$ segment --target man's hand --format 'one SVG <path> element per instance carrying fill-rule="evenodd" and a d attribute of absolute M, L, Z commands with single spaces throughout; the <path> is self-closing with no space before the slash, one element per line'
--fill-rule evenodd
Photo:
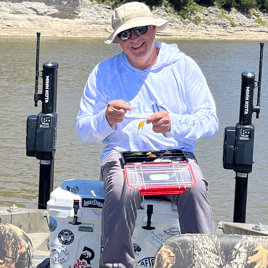
<path fill-rule="evenodd" d="M 125 115 L 127 111 L 131 111 L 133 107 L 129 105 L 124 101 L 120 99 L 121 100 L 116 100 L 109 102 L 106 111 L 106 116 L 107 120 L 110 125 L 111 126 L 115 125 L 121 122 L 123 122 L 124 118 Z"/>
<path fill-rule="evenodd" d="M 171 129 L 171 119 L 167 111 L 160 111 L 155 113 L 148 118 L 146 122 L 147 124 L 152 123 L 153 127 L 153 131 L 157 133 L 161 133 L 163 134 L 169 132 Z"/>

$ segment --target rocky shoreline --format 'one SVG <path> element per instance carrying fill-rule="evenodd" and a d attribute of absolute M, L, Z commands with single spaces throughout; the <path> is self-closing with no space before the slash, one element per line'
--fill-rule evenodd
<path fill-rule="evenodd" d="M 110 24 L 112 10 L 111 6 L 85 0 L 54 0 L 53 2 L 48 0 L 32 0 L 26 1 L 14 0 L 0 1 L 0 36 L 36 36 L 37 31 L 42 33 L 42 36 L 53 36 L 64 37 L 68 36 L 75 37 L 100 37 L 106 38 L 112 31 Z M 169 21 L 169 26 L 165 31 L 157 33 L 157 38 L 180 39 L 219 40 L 253 40 L 264 41 L 268 40 L 268 15 L 257 11 L 243 14 L 234 9 L 229 12 L 224 12 L 217 7 L 204 8 L 198 12 L 190 14 L 191 20 L 182 20 L 172 14 L 172 8 L 160 7 L 153 10 L 154 15 L 165 19 Z M 193 22 L 197 17 L 201 23 L 197 25 Z"/>

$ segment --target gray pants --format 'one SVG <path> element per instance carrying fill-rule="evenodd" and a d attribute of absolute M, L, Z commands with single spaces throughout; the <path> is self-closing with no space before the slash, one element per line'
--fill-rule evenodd
<path fill-rule="evenodd" d="M 104 181 L 104 186 L 106 193 L 104 206 L 102 216 L 102 234 L 104 247 L 100 263 L 100 267 L 123 267 L 130 268 L 134 267 L 135 256 L 131 238 L 134 230 L 137 211 L 143 199 L 138 190 L 131 189 L 127 186 L 120 160 L 121 155 L 116 153 L 106 158 L 103 163 L 101 169 L 101 174 Z M 212 215 L 210 206 L 207 197 L 207 183 L 204 179 L 201 171 L 197 163 L 194 159 L 189 159 L 196 181 L 196 184 L 191 188 L 186 188 L 185 194 L 168 196 L 177 206 L 181 231 L 181 233 L 207 233 L 211 234 L 213 232 L 212 223 Z"/>

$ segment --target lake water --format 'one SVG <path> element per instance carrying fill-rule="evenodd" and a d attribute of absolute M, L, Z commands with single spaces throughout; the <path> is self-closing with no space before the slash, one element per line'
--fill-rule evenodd
<path fill-rule="evenodd" d="M 37 208 L 39 173 L 39 161 L 35 158 L 27 157 L 25 141 L 26 133 L 26 120 L 29 115 L 38 114 L 41 110 L 41 102 L 35 108 L 33 99 L 35 79 L 36 38 L 0 37 L 0 109 L 1 113 L 0 122 L 0 206 L 10 206 L 15 203 L 18 207 Z M 224 128 L 228 126 L 235 126 L 239 119 L 239 111 L 241 84 L 241 72 L 246 71 L 253 71 L 258 76 L 260 42 L 187 41 L 177 40 L 163 40 L 167 43 L 177 43 L 180 49 L 191 57 L 198 63 L 206 77 L 216 103 L 220 125 L 218 133 L 212 137 L 200 140 L 196 148 L 196 155 L 205 177 L 209 182 L 209 197 L 213 212 L 214 222 L 223 221 L 232 221 L 233 214 L 235 179 L 235 171 L 222 169 L 222 155 Z M 46 38 L 41 36 L 40 65 L 48 61 L 58 62 L 59 66 L 57 111 L 58 115 L 58 138 L 55 165 L 54 189 L 67 179 L 99 179 L 101 144 L 93 145 L 84 145 L 79 139 L 76 132 L 76 117 L 78 112 L 80 99 L 89 74 L 96 64 L 121 51 L 120 47 L 116 45 L 107 46 L 103 43 L 104 39 L 62 38 Z M 253 172 L 249 174 L 247 213 L 246 219 L 248 223 L 260 223 L 267 224 L 268 210 L 267 192 L 268 186 L 268 159 L 267 155 L 268 147 L 268 97 L 267 93 L 268 69 L 268 48 L 264 46 L 264 56 L 260 119 L 256 120 L 254 114 L 253 121 L 255 128 L 254 163 Z M 42 81 L 40 77 L 39 84 L 39 93 L 41 93 Z"/>

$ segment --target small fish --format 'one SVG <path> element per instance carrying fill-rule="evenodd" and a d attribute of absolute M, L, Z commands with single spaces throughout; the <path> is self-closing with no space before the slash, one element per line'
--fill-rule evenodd
<path fill-rule="evenodd" d="M 126 114 L 125 117 L 125 119 L 136 120 L 140 119 L 141 120 L 145 120 L 151 115 L 134 115 Z"/>

